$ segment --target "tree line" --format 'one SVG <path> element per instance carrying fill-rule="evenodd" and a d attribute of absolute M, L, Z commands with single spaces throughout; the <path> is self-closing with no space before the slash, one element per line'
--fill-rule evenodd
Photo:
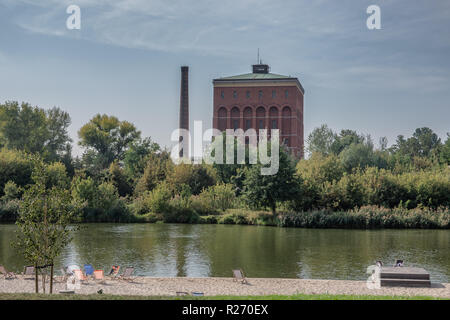
<path fill-rule="evenodd" d="M 370 206 L 382 210 L 424 210 L 428 212 L 444 212 L 447 216 L 450 203 L 450 134 L 444 142 L 429 128 L 418 128 L 408 137 L 399 136 L 391 148 L 383 137 L 376 148 L 371 138 L 348 129 L 335 132 L 325 125 L 313 130 L 307 140 L 308 159 L 298 161 L 281 147 L 279 172 L 273 176 L 260 176 L 260 165 L 174 164 L 167 151 L 149 137 L 142 137 L 141 133 L 132 123 L 107 115 L 96 115 L 78 130 L 79 144 L 85 149 L 81 157 L 73 157 L 68 129 L 71 122 L 69 114 L 56 107 L 48 110 L 28 104 L 8 101 L 0 105 L 0 221 L 16 221 L 25 211 L 23 203 L 29 200 L 31 190 L 36 193 L 36 170 L 44 170 L 48 186 L 56 186 L 70 196 L 70 200 L 77 209 L 76 221 L 94 222 L 120 222 L 143 221 L 188 222 L 228 221 L 227 214 L 236 218 L 236 210 L 243 212 L 265 211 L 268 216 L 284 215 L 283 221 L 297 221 L 292 215 L 309 212 L 349 212 Z M 36 156 L 45 166 L 36 165 Z"/>

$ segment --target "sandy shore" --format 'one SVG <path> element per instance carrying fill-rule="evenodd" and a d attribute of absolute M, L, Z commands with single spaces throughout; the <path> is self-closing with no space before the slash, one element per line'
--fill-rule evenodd
<path fill-rule="evenodd" d="M 78 294 L 95 294 L 101 288 L 105 294 L 130 295 L 152 295 L 175 296 L 177 292 L 203 292 L 205 296 L 224 295 L 262 295 L 277 294 L 288 295 L 301 293 L 306 294 L 336 294 L 369 295 L 433 296 L 450 298 L 450 283 L 433 283 L 431 288 L 392 288 L 368 289 L 365 281 L 323 280 L 294 279 L 252 278 L 248 279 L 249 284 L 243 284 L 236 282 L 231 278 L 164 278 L 138 277 L 132 282 L 109 280 L 102 284 L 90 281 L 86 284 L 81 284 L 79 289 L 74 290 Z M 10 280 L 0 279 L 0 293 L 34 293 L 34 280 L 27 280 L 20 278 Z M 60 282 L 54 284 L 55 292 L 67 289 L 65 283 Z"/>

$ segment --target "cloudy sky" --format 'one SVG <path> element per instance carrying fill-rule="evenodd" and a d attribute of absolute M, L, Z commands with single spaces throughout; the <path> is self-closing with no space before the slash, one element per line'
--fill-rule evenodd
<path fill-rule="evenodd" d="M 399 133 L 409 137 L 416 127 L 428 126 L 444 139 L 450 127 L 450 1 L 364 0 L 282 0 L 96 0 L 0 0 L 0 102 L 7 100 L 25 101 L 46 108 L 57 106 L 69 112 L 72 118 L 70 133 L 76 143 L 78 129 L 97 113 L 106 113 L 134 123 L 141 131 L 163 145 L 170 145 L 170 134 L 178 123 L 180 65 L 190 65 L 190 90 L 191 120 L 204 120 L 205 130 L 212 124 L 212 78 L 249 72 L 259 47 L 263 61 L 270 64 L 272 72 L 298 77 L 305 88 L 305 135 L 324 122 L 336 130 L 351 128 L 372 136 L 376 142 L 380 136 L 387 136 L 391 145 Z M 371 3 L 381 7 L 381 30 L 368 30 L 366 26 L 367 8 Z M 81 7 L 81 30 L 66 29 L 67 8 L 71 3 Z M 74 147 L 75 154 L 81 153 L 80 147 Z"/>

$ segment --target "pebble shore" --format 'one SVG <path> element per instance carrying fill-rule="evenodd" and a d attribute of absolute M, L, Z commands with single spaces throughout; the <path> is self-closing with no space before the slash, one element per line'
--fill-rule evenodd
<path fill-rule="evenodd" d="M 121 295 L 172 296 L 176 296 L 178 292 L 202 292 L 205 296 L 226 295 L 281 295 L 304 294 L 339 294 L 350 295 L 429 296 L 450 298 L 450 283 L 433 283 L 431 288 L 391 288 L 369 289 L 365 281 L 327 280 L 293 279 L 263 278 L 248 278 L 248 284 L 237 283 L 231 278 L 185 278 L 181 277 L 175 278 L 164 278 L 138 277 L 131 282 L 122 280 L 108 280 L 104 283 L 98 283 L 92 279 L 82 284 L 75 290 L 75 294 L 96 294 L 101 288 L 104 294 Z M 34 293 L 34 280 L 22 279 L 19 275 L 18 279 L 0 279 L 0 293 Z M 55 282 L 54 287 L 55 294 L 66 289 L 66 282 Z"/>

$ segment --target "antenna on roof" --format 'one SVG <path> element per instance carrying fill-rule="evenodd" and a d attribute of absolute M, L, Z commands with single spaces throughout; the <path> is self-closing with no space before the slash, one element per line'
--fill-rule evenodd
<path fill-rule="evenodd" d="M 258 64 L 260 60 L 259 53 L 259 49 L 258 47 L 257 54 L 257 64 Z"/>

